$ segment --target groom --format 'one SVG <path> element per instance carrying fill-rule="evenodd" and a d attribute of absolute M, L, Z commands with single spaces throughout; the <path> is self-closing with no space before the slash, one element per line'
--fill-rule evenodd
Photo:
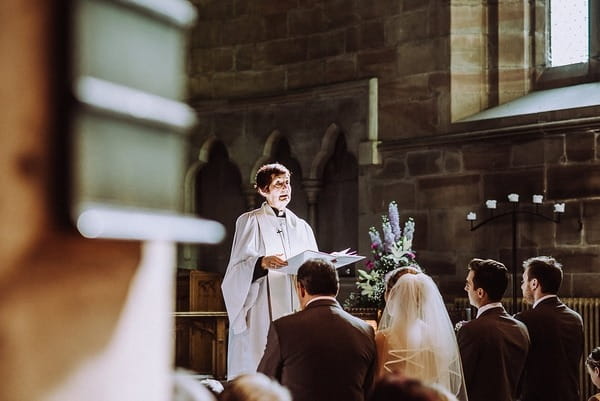
<path fill-rule="evenodd" d="M 303 264 L 298 271 L 296 288 L 302 311 L 275 320 L 271 325 L 264 354 L 257 370 L 276 379 L 290 390 L 294 401 L 364 401 L 372 386 L 376 362 L 376 353 L 373 327 L 344 311 L 335 298 L 339 288 L 339 279 L 334 266 L 329 262 L 322 259 L 311 259 Z"/>
<path fill-rule="evenodd" d="M 500 401 L 515 400 L 524 369 L 529 346 L 529 335 L 525 325 L 508 315 L 500 302 L 508 283 L 508 271 L 503 264 L 491 259 L 473 259 L 468 266 L 469 271 L 466 280 L 465 290 L 468 294 L 470 304 L 478 308 L 477 318 L 462 325 L 457 334 L 457 338 L 462 361 L 466 387 L 469 401 Z"/>

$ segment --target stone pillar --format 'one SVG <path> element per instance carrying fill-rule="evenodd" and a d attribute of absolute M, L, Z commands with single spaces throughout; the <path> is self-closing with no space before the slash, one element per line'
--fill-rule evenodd
<path fill-rule="evenodd" d="M 306 179 L 302 181 L 302 185 L 307 195 L 308 209 L 308 221 L 312 228 L 314 232 L 318 232 L 317 222 L 318 224 L 318 196 L 322 188 L 322 184 L 321 180 L 315 179 Z"/>
<path fill-rule="evenodd" d="M 243 193 L 245 197 L 246 206 L 246 210 L 250 211 L 251 210 L 255 209 L 257 206 L 256 202 L 257 190 L 252 186 L 245 186 L 242 190 Z"/>

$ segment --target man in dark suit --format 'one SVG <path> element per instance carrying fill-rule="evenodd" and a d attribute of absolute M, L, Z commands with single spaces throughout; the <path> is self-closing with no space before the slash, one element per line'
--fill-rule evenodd
<path fill-rule="evenodd" d="M 457 333 L 457 337 L 462 361 L 467 393 L 469 401 L 509 401 L 516 400 L 519 386 L 525 366 L 527 353 L 529 348 L 529 337 L 525 325 L 508 315 L 500 302 L 508 283 L 508 271 L 503 264 L 494 260 L 473 259 L 468 266 L 469 270 L 466 281 L 465 289 L 472 305 L 479 309 L 475 320 L 464 323 Z"/>
<path fill-rule="evenodd" d="M 584 335 L 582 317 L 562 303 L 557 296 L 563 277 L 562 266 L 553 257 L 541 256 L 528 259 L 523 263 L 524 269 L 522 286 L 523 298 L 529 303 L 534 305 L 532 309 L 518 313 L 515 317 L 526 325 L 530 333 L 531 346 L 527 361 L 521 399 L 523 401 L 551 400 L 570 401 L 579 400 L 579 366 L 583 350 Z"/>
<path fill-rule="evenodd" d="M 372 385 L 376 364 L 376 352 L 373 328 L 363 321 L 345 312 L 335 299 L 339 286 L 338 276 L 333 264 L 321 259 L 313 259 L 303 263 L 298 272 L 296 288 L 302 311 L 274 320 L 269 330 L 265 352 L 257 370 L 274 378 L 289 389 L 295 401 L 364 401 Z"/>

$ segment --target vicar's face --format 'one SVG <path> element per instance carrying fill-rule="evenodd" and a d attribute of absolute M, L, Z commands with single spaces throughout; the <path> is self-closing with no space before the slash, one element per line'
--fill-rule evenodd
<path fill-rule="evenodd" d="M 269 205 L 283 211 L 290 201 L 292 190 L 290 182 L 290 176 L 287 174 L 281 174 L 279 175 L 273 175 L 271 182 L 266 190 L 267 191 L 259 190 L 260 194 L 265 197 L 266 200 Z"/>
<path fill-rule="evenodd" d="M 522 294 L 525 301 L 531 304 L 534 302 L 534 296 L 533 291 L 531 288 L 531 282 L 529 279 L 527 270 L 525 270 L 523 274 L 523 277 L 521 285 Z"/>

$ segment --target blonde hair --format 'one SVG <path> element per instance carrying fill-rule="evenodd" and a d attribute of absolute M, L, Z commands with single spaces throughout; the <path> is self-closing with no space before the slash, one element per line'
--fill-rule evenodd
<path fill-rule="evenodd" d="M 224 390 L 219 397 L 219 401 L 292 401 L 291 395 L 288 389 L 261 373 L 241 375 L 237 377 L 226 385 Z"/>

